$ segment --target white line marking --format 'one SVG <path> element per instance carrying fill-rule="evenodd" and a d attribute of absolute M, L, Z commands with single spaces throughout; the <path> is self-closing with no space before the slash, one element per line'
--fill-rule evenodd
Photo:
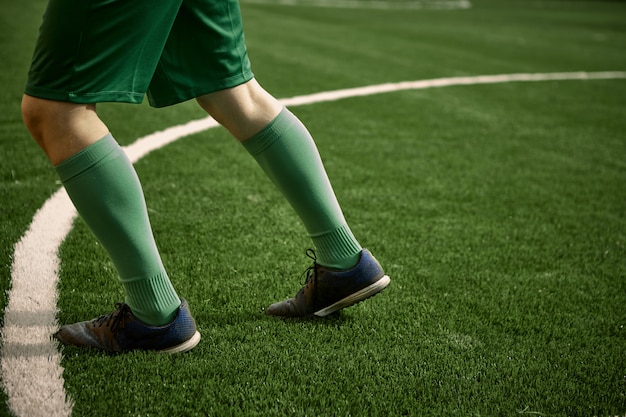
<path fill-rule="evenodd" d="M 59 246 L 71 229 L 76 212 L 64 189 L 60 189 L 37 211 L 27 232 L 15 246 L 12 268 L 12 287 L 8 293 L 9 300 L 5 310 L 4 325 L 1 334 L 3 342 L 1 364 L 2 380 L 8 399 L 8 407 L 17 416 L 67 416 L 71 414 L 72 402 L 67 400 L 63 387 L 62 368 L 60 364 L 61 357 L 55 344 L 51 342 L 50 335 L 57 329 L 56 316 L 56 308 L 59 260 L 57 255 Z"/>
<path fill-rule="evenodd" d="M 581 80 L 604 79 L 618 79 L 626 77 L 626 72 L 615 71 L 611 72 L 578 72 L 556 73 L 514 74 L 454 77 L 392 83 L 338 90 L 284 99 L 282 103 L 289 106 L 293 106 L 339 100 L 339 99 L 363 96 L 406 90 L 412 90 L 463 85 L 490 84 L 512 82 L 546 81 L 555 80 Z"/>
<path fill-rule="evenodd" d="M 472 6 L 470 0 L 432 0 L 410 1 L 382 1 L 370 0 L 366 1 L 352 0 L 242 0 L 243 3 L 254 4 L 290 6 L 333 8 L 356 9 L 398 10 L 442 9 L 446 10 L 455 9 L 468 9 Z"/>
<path fill-rule="evenodd" d="M 12 287 L 8 292 L 8 300 L 1 334 L 3 343 L 0 369 L 4 388 L 8 397 L 8 406 L 15 415 L 31 417 L 71 416 L 72 403 L 64 391 L 61 362 L 61 356 L 50 336 L 56 328 L 58 271 L 60 263 L 57 250 L 71 229 L 76 212 L 63 188 L 50 197 L 36 213 L 28 230 L 15 246 L 12 268 Z M 626 72 L 622 71 L 606 72 L 582 72 L 493 75 L 444 78 L 393 83 L 331 91 L 283 99 L 282 103 L 287 106 L 296 106 L 399 91 L 463 85 L 490 84 L 512 82 L 617 79 L 626 79 Z M 125 148 L 131 161 L 135 162 L 149 153 L 183 137 L 218 126 L 214 120 L 207 117 L 145 136 Z"/>

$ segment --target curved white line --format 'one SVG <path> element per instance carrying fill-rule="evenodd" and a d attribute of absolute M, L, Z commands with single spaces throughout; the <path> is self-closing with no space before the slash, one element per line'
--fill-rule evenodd
<path fill-rule="evenodd" d="M 400 10 L 439 9 L 443 9 L 447 10 L 454 9 L 466 9 L 471 8 L 471 2 L 468 0 L 425 0 L 403 1 L 382 1 L 370 0 L 366 1 L 356 0 L 243 0 L 244 3 L 270 5 L 310 7 L 354 9 Z"/>
<path fill-rule="evenodd" d="M 76 212 L 63 188 L 50 197 L 36 213 L 28 230 L 15 246 L 12 268 L 12 287 L 8 292 L 8 301 L 1 333 L 3 344 L 0 370 L 10 409 L 16 416 L 71 416 L 72 403 L 64 391 L 60 353 L 49 335 L 57 328 L 56 315 L 57 288 L 59 263 L 58 248 L 71 229 Z M 605 72 L 580 72 L 492 75 L 444 78 L 393 83 L 331 91 L 283 99 L 282 103 L 287 106 L 297 106 L 390 92 L 462 85 L 491 84 L 499 83 L 562 80 L 626 79 L 626 72 L 621 71 Z M 125 148 L 131 161 L 135 162 L 150 152 L 183 137 L 209 129 L 218 125 L 212 118 L 204 118 L 148 135 Z"/>

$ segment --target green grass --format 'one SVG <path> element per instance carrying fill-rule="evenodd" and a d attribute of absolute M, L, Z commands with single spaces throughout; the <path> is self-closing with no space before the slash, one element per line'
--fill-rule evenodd
<path fill-rule="evenodd" d="M 179 293 L 189 300 L 204 340 L 189 354 L 174 356 L 145 353 L 112 356 L 70 348 L 64 348 L 65 388 L 75 402 L 74 415 L 229 416 L 465 415 L 624 416 L 626 407 L 626 80 L 519 83 L 409 91 L 293 108 L 314 134 L 346 215 L 356 235 L 383 263 L 393 282 L 383 294 L 323 321 L 280 321 L 263 316 L 262 308 L 297 291 L 307 260 L 303 253 L 310 244 L 300 223 L 251 158 L 220 128 L 181 140 L 140 160 L 136 166 L 143 183 L 155 233 L 166 265 Z M 244 5 L 244 15 L 253 67 L 261 83 L 279 97 L 386 82 L 476 74 L 626 69 L 625 2 L 571 1 L 476 1 L 471 10 L 396 12 L 312 9 Z M 19 122 L 19 98 L 43 2 L 31 0 L 8 6 L 0 24 L 3 91 L 0 116 L 2 215 L 1 288 L 9 289 L 11 248 L 27 227 L 34 212 L 58 186 L 54 174 Z M 61 247 L 60 323 L 82 320 L 107 312 L 123 295 L 109 260 L 80 220 Z M 145 106 L 102 105 L 99 110 L 118 140 L 125 145 L 152 131 L 203 116 L 192 102 L 159 111 Z"/>

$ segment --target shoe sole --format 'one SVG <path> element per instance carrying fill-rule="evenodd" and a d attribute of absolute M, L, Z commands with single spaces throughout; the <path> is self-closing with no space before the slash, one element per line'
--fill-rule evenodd
<path fill-rule="evenodd" d="M 320 317 L 324 317 L 339 310 L 353 305 L 375 295 L 387 287 L 390 282 L 390 277 L 386 275 L 377 281 L 369 286 L 352 294 L 345 298 L 329 306 L 314 313 L 315 316 Z"/>
<path fill-rule="evenodd" d="M 189 339 L 181 344 L 165 349 L 160 350 L 160 352 L 171 354 L 177 353 L 181 353 L 186 352 L 194 348 L 199 342 L 201 338 L 200 332 L 196 331 L 194 335 Z"/>

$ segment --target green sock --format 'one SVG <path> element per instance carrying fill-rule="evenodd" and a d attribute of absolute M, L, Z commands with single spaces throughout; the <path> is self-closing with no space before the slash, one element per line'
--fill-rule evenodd
<path fill-rule="evenodd" d="M 76 208 L 86 223 L 112 259 L 126 293 L 126 301 L 137 318 L 150 325 L 163 325 L 172 320 L 180 304 L 180 300 L 167 276 L 154 240 L 148 216 L 142 189 L 135 170 L 122 149 L 110 134 L 56 166 L 56 170 Z"/>
<path fill-rule="evenodd" d="M 259 133 L 243 143 L 248 152 L 253 156 L 271 180 L 285 196 L 303 222 L 317 250 L 317 262 L 322 265 L 338 269 L 349 269 L 356 265 L 362 248 L 353 235 L 346 222 L 324 168 L 314 141 L 304 125 L 288 109 L 284 109 L 275 119 Z"/>

